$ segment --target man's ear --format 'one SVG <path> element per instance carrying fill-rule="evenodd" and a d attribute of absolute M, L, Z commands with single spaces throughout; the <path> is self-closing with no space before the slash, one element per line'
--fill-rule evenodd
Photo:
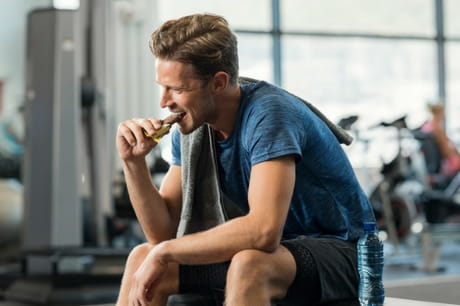
<path fill-rule="evenodd" d="M 220 71 L 214 75 L 213 80 L 212 88 L 214 92 L 218 93 L 226 89 L 229 83 L 229 76 L 226 72 Z"/>

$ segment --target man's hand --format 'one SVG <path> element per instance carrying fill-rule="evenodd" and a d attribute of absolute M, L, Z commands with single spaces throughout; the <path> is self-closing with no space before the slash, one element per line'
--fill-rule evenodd
<path fill-rule="evenodd" d="M 129 295 L 129 306 L 148 306 L 155 294 L 155 290 L 165 274 L 168 268 L 168 263 L 162 259 L 158 251 L 159 247 L 152 249 L 142 264 L 133 276 L 132 284 Z"/>
<path fill-rule="evenodd" d="M 144 131 L 149 134 L 153 134 L 162 127 L 162 121 L 156 118 L 144 119 L 137 118 L 125 121 L 119 124 L 117 132 L 116 145 L 117 143 L 117 149 L 122 160 L 126 160 L 145 157 L 157 143 L 145 135 Z"/>

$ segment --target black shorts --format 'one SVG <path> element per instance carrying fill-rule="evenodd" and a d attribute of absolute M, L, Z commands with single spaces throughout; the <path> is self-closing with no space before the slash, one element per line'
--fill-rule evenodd
<path fill-rule="evenodd" d="M 286 297 L 279 301 L 275 301 L 275 305 L 292 306 L 327 305 L 345 305 L 349 306 L 358 305 L 357 293 L 359 278 L 356 266 L 356 249 L 355 244 L 332 238 L 316 238 L 305 236 L 300 236 L 294 239 L 284 240 L 280 243 L 291 252 L 295 260 L 297 269 L 295 280 L 287 292 Z M 226 277 L 226 273 L 229 266 L 229 262 L 215 264 L 190 266 L 183 265 L 179 266 L 179 293 L 194 293 L 212 295 L 223 302 Z"/>
<path fill-rule="evenodd" d="M 282 241 L 282 245 L 290 251 L 295 259 L 297 268 L 295 280 L 289 289 L 285 298 L 278 303 L 282 305 L 345 305 L 350 306 L 359 305 L 358 296 L 359 275 L 357 269 L 357 263 L 356 244 L 333 238 L 316 238 L 305 236 L 300 236 L 294 239 Z M 311 273 L 315 273 L 313 279 Z"/>

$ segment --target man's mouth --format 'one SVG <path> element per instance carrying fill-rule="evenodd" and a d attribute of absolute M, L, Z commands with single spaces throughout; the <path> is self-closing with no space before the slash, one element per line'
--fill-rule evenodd
<path fill-rule="evenodd" d="M 185 115 L 185 112 L 181 112 L 179 113 L 172 113 L 164 119 L 163 120 L 163 124 L 169 124 L 171 125 L 175 123 L 180 122 Z"/>

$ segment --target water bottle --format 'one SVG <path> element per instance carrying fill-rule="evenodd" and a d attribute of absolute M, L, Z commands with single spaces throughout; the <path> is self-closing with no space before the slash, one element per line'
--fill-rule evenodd
<path fill-rule="evenodd" d="M 364 234 L 359 238 L 357 246 L 358 271 L 360 276 L 359 291 L 359 300 L 361 306 L 381 306 L 384 302 L 384 289 L 382 276 L 383 274 L 383 265 L 384 261 L 383 254 L 383 244 L 378 235 L 375 222 L 364 222 Z"/>

